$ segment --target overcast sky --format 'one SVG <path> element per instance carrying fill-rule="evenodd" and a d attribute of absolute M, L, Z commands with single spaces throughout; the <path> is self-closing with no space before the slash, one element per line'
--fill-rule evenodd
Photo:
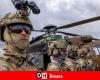
<path fill-rule="evenodd" d="M 41 13 L 39 15 L 35 15 L 31 13 L 30 17 L 33 25 L 34 27 L 34 29 L 41 29 L 45 26 L 49 24 L 53 24 L 58 26 L 58 27 L 62 25 L 68 24 L 69 23 L 74 22 L 85 19 L 97 16 L 100 16 L 100 0 L 34 0 L 37 4 L 41 10 Z M 93 36 L 93 37 L 100 38 L 100 21 L 95 21 L 97 22 L 91 22 L 93 23 L 86 24 L 79 26 L 74 27 L 69 29 L 64 30 L 64 31 L 69 32 L 75 33 L 83 35 L 85 34 L 89 34 Z M 16 11 L 16 10 L 10 0 L 1 0 L 0 3 L 0 17 L 3 17 L 6 13 Z M 39 33 L 33 32 L 31 36 L 35 37 L 36 36 L 42 33 Z M 0 42 L 0 46 L 2 47 L 3 46 L 2 42 Z M 33 0 L 28 0 L 31 1 Z"/>

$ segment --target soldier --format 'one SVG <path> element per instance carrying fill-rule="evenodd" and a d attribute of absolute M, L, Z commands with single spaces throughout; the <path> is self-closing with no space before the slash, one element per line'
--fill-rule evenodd
<path fill-rule="evenodd" d="M 19 11 L 18 13 L 14 14 L 10 13 L 6 14 L 6 16 L 5 17 L 1 19 L 0 26 L 1 35 L 0 33 L 1 38 L 0 38 L 4 43 L 5 41 L 5 49 L 4 47 L 5 54 L 4 52 L 3 56 L 0 57 L 0 71 L 20 71 L 33 70 L 37 70 L 34 64 L 31 63 L 33 62 L 31 62 L 27 53 L 25 53 L 25 49 L 29 47 L 29 37 L 31 33 L 31 32 L 33 29 L 32 25 L 27 15 L 27 14 L 28 13 L 23 10 Z"/>
<path fill-rule="evenodd" d="M 88 71 L 96 69 L 95 68 L 95 64 L 93 63 L 93 59 L 94 51 L 93 53 L 91 46 L 90 48 L 91 45 L 90 44 L 92 41 L 92 37 L 87 35 L 84 35 L 86 36 L 82 36 L 80 39 L 80 37 L 76 37 L 72 39 L 72 47 L 70 44 L 67 48 L 67 49 L 68 54 L 69 52 L 68 57 L 65 61 L 65 65 L 66 63 L 65 68 L 66 69 L 68 69 L 72 71 L 79 70 L 83 71 L 82 70 L 84 71 L 85 70 L 90 70 Z M 73 57 L 73 51 L 75 51 L 77 55 L 76 58 L 76 60 L 74 55 Z M 69 46 L 69 50 L 68 48 Z"/>
<path fill-rule="evenodd" d="M 69 71 L 76 71 L 80 70 L 80 66 L 77 62 L 77 47 L 73 45 L 68 45 L 67 48 L 67 55 L 68 55 L 65 60 L 64 62 L 65 66 L 64 64 L 64 70 Z"/>
<path fill-rule="evenodd" d="M 92 71 L 90 70 L 95 70 L 95 63 L 93 63 L 93 60 L 94 52 L 91 46 L 92 38 L 91 36 L 87 35 L 83 36 L 82 35 L 81 39 L 83 43 L 81 44 L 78 50 L 78 57 L 77 61 L 80 65 L 81 66 L 81 70 L 87 70 Z"/>
<path fill-rule="evenodd" d="M 79 67 L 76 61 L 75 61 L 77 57 L 76 50 L 76 48 L 74 46 L 70 45 L 63 39 L 59 39 L 57 40 L 57 39 L 50 42 L 49 43 L 49 48 L 48 52 L 50 56 L 51 54 L 51 62 L 48 66 L 47 70 L 52 70 L 67 71 L 76 71 Z"/>
<path fill-rule="evenodd" d="M 48 47 L 48 52 L 50 56 L 51 60 L 51 63 L 48 64 L 48 66 L 47 70 L 51 70 L 49 71 L 53 70 L 57 71 L 61 71 L 62 69 L 61 65 L 62 65 L 64 61 L 66 56 L 67 56 L 66 51 L 66 44 L 65 39 L 64 41 L 61 37 L 61 35 L 55 35 L 52 40 L 51 39 L 49 43 L 48 41 L 48 45 L 49 49 Z"/>

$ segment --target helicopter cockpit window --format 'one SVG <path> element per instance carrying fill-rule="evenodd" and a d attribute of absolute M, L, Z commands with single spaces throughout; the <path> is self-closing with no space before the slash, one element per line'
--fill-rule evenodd
<path fill-rule="evenodd" d="M 96 55 L 100 55 L 100 46 L 98 47 L 93 47 L 94 52 L 95 50 Z"/>

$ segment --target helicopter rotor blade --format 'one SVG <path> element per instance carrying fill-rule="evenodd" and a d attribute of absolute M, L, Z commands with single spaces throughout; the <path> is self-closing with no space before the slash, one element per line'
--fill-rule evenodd
<path fill-rule="evenodd" d="M 32 30 L 35 32 L 46 32 L 43 30 Z"/>
<path fill-rule="evenodd" d="M 43 34 L 39 36 L 30 41 L 30 44 L 42 39 L 42 37 L 43 39 L 46 34 Z"/>
<path fill-rule="evenodd" d="M 56 28 L 58 29 L 71 28 L 72 27 L 84 24 L 91 22 L 93 22 L 99 20 L 100 20 L 100 16 L 96 16 L 98 17 L 95 17 L 87 19 L 80 21 L 69 24 Z"/>
<path fill-rule="evenodd" d="M 100 40 L 100 39 L 94 38 L 91 39 L 96 40 Z"/>
<path fill-rule="evenodd" d="M 77 34 L 76 34 L 63 32 L 61 31 L 57 31 L 57 33 L 61 33 L 65 35 L 74 36 L 81 36 Z"/>
<path fill-rule="evenodd" d="M 61 31 L 57 31 L 57 33 L 61 33 L 65 35 L 74 36 L 83 36 L 85 35 L 81 35 L 70 33 L 63 32 Z M 100 39 L 94 38 L 92 36 L 92 40 L 100 40 Z"/>

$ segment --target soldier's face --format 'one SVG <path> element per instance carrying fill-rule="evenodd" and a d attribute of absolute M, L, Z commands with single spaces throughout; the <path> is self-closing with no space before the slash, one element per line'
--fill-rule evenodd
<path fill-rule="evenodd" d="M 48 51 L 49 55 L 58 56 L 66 52 L 66 49 L 65 44 L 60 43 L 62 42 L 56 41 L 52 41 L 48 43 Z"/>
<path fill-rule="evenodd" d="M 10 26 L 9 29 L 11 33 L 10 36 L 11 34 L 11 39 L 14 45 L 17 47 L 21 49 L 24 49 L 28 47 L 29 45 L 29 39 L 31 32 L 31 31 L 30 27 L 29 27 L 25 25 L 16 25 L 14 26 Z"/>

